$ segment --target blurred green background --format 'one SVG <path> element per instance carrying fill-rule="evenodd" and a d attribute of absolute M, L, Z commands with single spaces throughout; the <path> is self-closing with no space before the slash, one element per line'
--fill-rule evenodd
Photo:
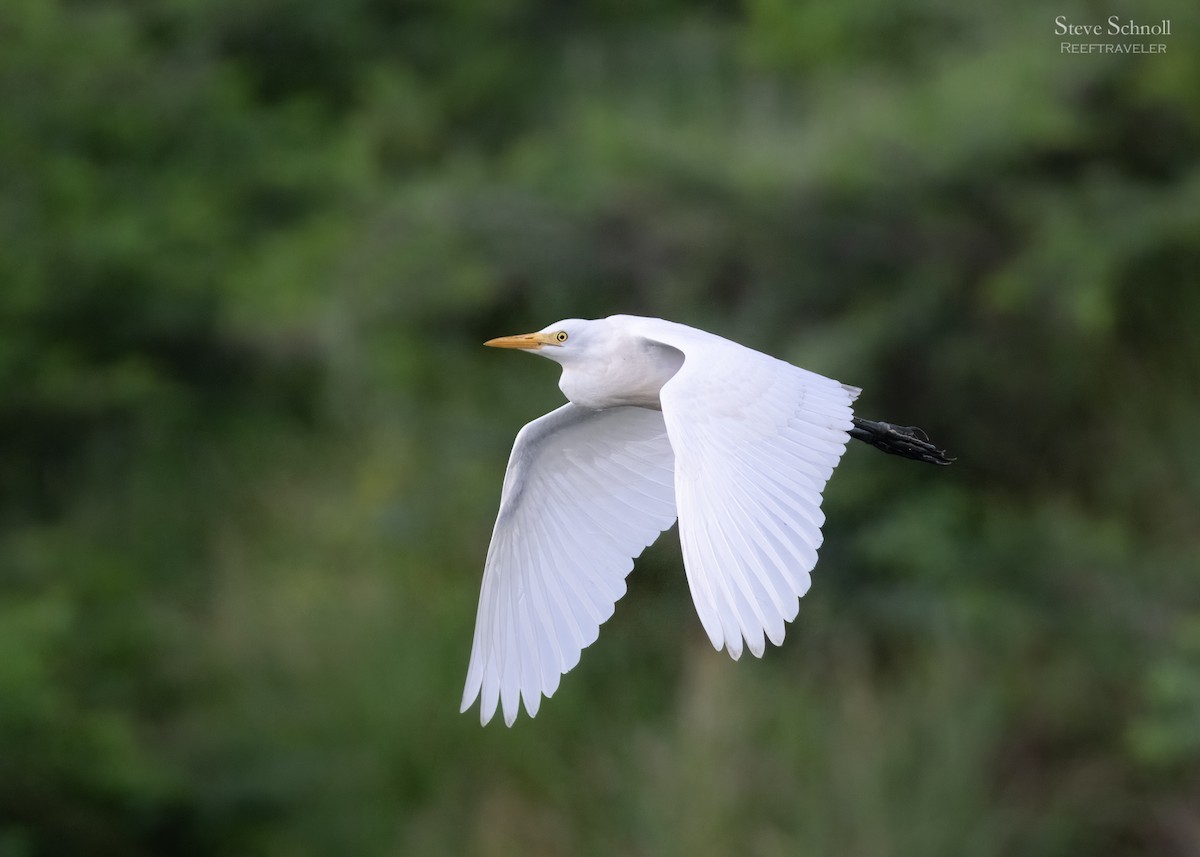
<path fill-rule="evenodd" d="M 549 855 L 1200 855 L 1200 6 L 1188 1 L 1139 4 L 1136 21 L 1173 20 L 1164 55 L 1061 55 L 1053 23 L 1131 14 L 1131 4 L 918 2 L 433 0 L 4 0 L 0 23 L 0 855 L 402 854 Z M 509 729 L 458 713 L 481 571 L 508 449 L 519 426 L 559 403 L 554 364 L 481 349 L 482 339 L 615 312 L 657 315 L 712 330 L 862 388 L 861 415 L 920 425 L 959 457 L 952 469 L 925 468 L 854 444 L 828 487 L 823 557 L 784 647 L 736 664 L 709 647 L 691 605 L 673 532 L 641 558 L 616 615 L 540 715 Z"/>

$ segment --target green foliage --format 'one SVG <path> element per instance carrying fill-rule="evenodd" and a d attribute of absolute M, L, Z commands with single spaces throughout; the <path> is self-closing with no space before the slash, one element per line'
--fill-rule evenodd
<path fill-rule="evenodd" d="M 1200 337 L 1200 54 L 1187 48 L 1200 14 L 1183 2 L 1162 7 L 1175 32 L 1164 55 L 1059 55 L 1053 17 L 1078 13 L 1026 1 L 997 11 L 934 0 L 905 4 L 539 2 L 242 2 L 9 0 L 0 10 L 0 174 L 0 841 L 0 855 L 89 854 L 1185 854 L 1200 848 L 1200 646 L 1198 642 Z M 714 330 L 863 388 L 862 413 L 922 426 L 960 458 L 939 472 L 852 448 L 829 486 L 822 562 L 784 648 L 736 666 L 706 647 L 669 537 L 642 557 L 615 618 L 539 717 L 507 730 L 455 714 L 502 464 L 516 427 L 558 402 L 553 366 L 480 351 L 482 338 L 615 311 L 659 315 Z"/>

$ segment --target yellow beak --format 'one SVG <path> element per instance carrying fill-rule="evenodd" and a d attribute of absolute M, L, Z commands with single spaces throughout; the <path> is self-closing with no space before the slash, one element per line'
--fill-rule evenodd
<path fill-rule="evenodd" d="M 541 333 L 530 333 L 517 335 L 500 337 L 489 340 L 484 343 L 485 346 L 501 348 L 535 350 L 547 345 L 558 345 L 551 334 Z"/>

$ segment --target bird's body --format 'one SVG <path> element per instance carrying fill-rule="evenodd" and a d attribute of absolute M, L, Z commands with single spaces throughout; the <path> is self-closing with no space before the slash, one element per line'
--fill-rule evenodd
<path fill-rule="evenodd" d="M 912 457 L 908 443 L 933 448 L 905 430 L 854 419 L 850 405 L 860 391 L 709 333 L 661 319 L 614 315 L 600 320 L 565 320 L 533 334 L 490 340 L 489 345 L 534 351 L 563 365 L 560 387 L 569 403 L 525 426 L 517 436 L 506 473 L 499 512 L 486 562 L 463 710 L 481 695 L 481 721 L 487 723 L 499 703 L 510 726 L 522 698 L 531 717 L 595 637 L 622 594 L 633 559 L 678 519 L 687 578 L 700 619 L 713 645 L 738 659 L 744 646 L 760 657 L 768 640 L 781 644 L 786 622 L 794 620 L 821 542 L 821 493 L 853 433 L 887 450 Z"/>

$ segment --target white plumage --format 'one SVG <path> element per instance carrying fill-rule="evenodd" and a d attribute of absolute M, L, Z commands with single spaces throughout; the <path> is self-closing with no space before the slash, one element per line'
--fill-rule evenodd
<path fill-rule="evenodd" d="M 849 439 L 853 401 L 860 391 L 706 332 L 659 319 L 615 315 L 601 320 L 564 320 L 535 333 L 489 341 L 490 346 L 527 349 L 563 364 L 560 388 L 571 402 L 527 424 L 517 435 L 505 476 L 500 507 L 486 561 L 462 711 L 480 697 L 481 722 L 487 724 L 499 704 L 509 725 L 515 721 L 521 699 L 531 717 L 593 641 L 626 589 L 625 579 L 638 555 L 678 518 L 683 557 L 692 598 L 709 640 L 737 659 L 745 648 L 761 657 L 767 638 L 778 646 L 808 587 L 822 537 L 821 494 Z"/>

